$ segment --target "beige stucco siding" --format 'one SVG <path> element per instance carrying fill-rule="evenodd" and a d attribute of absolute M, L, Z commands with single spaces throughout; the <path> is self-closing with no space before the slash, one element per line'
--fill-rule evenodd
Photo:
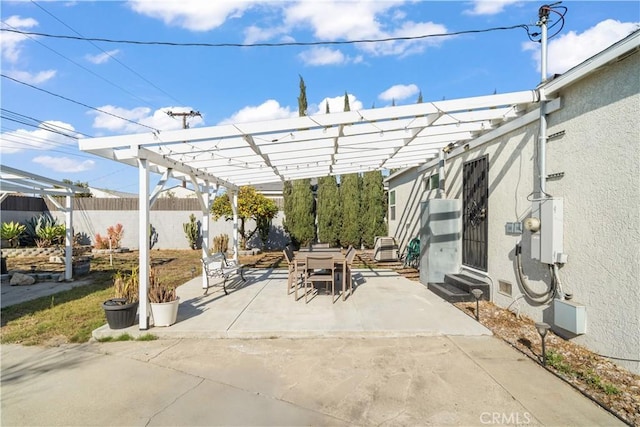
<path fill-rule="evenodd" d="M 587 312 L 587 334 L 571 338 L 599 353 L 629 359 L 640 359 L 640 78 L 640 54 L 636 53 L 621 61 L 609 65 L 565 88 L 561 91 L 562 108 L 548 116 L 548 135 L 564 131 L 564 135 L 549 139 L 546 145 L 546 174 L 564 174 L 546 181 L 546 193 L 564 199 L 564 250 L 569 260 L 560 270 L 564 291 L 573 294 L 574 301 L 585 305 Z M 541 292 L 551 283 L 548 267 L 531 259 L 530 233 L 526 231 L 519 237 L 505 233 L 505 223 L 520 221 L 530 215 L 532 194 L 536 186 L 538 172 L 536 150 L 539 127 L 535 122 L 446 161 L 446 180 L 447 197 L 460 199 L 462 190 L 462 166 L 467 161 L 487 155 L 489 160 L 488 245 L 488 279 L 493 284 L 491 297 L 498 305 L 516 310 L 534 319 L 553 323 L 553 313 L 550 305 L 537 306 L 522 296 L 514 268 L 514 247 L 520 241 L 523 249 L 523 269 L 533 289 Z M 418 233 L 419 202 L 435 196 L 434 192 L 425 192 L 422 186 L 423 177 L 436 172 L 435 167 L 420 175 L 414 169 L 389 180 L 389 191 L 396 190 L 398 212 L 405 202 L 408 214 L 390 224 L 390 234 L 404 238 Z M 498 292 L 499 280 L 511 283 L 513 291 L 511 296 Z M 640 373 L 640 363 L 618 361 L 628 368 Z"/>

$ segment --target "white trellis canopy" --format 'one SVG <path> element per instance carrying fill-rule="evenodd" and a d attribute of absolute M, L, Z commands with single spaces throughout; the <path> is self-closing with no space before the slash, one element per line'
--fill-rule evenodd
<path fill-rule="evenodd" d="M 376 170 L 404 168 L 424 163 L 437 156 L 444 147 L 461 145 L 515 118 L 539 99 L 536 90 L 469 98 L 301 117 L 249 123 L 227 124 L 209 127 L 84 139 L 80 140 L 80 149 L 107 158 L 135 166 L 139 158 L 148 160 L 150 170 L 161 174 L 170 169 L 174 177 L 192 181 L 216 183 L 229 188 L 279 181 Z"/>
<path fill-rule="evenodd" d="M 45 196 L 60 210 L 65 213 L 65 224 L 66 228 L 65 239 L 65 280 L 72 280 L 72 275 L 73 222 L 72 221 L 73 201 L 72 196 L 79 193 L 89 193 L 87 189 L 74 185 L 44 177 L 33 173 L 20 170 L 11 167 L 0 165 L 0 203 L 11 194 L 33 194 Z M 65 196 L 65 205 L 63 206 L 55 199 L 51 196 Z"/>
<path fill-rule="evenodd" d="M 147 329 L 149 308 L 147 298 L 149 264 L 150 258 L 147 233 L 150 207 L 170 177 L 192 182 L 202 209 L 202 257 L 208 256 L 210 208 L 218 186 L 224 186 L 231 192 L 234 215 L 234 231 L 233 236 L 234 260 L 238 260 L 238 233 L 237 197 L 239 186 L 377 170 L 402 168 L 423 164 L 438 156 L 444 147 L 454 148 L 465 144 L 475 138 L 518 117 L 540 99 L 537 91 L 524 91 L 504 94 L 365 110 L 336 113 L 250 123 L 226 124 L 217 126 L 84 139 L 79 140 L 80 150 L 139 167 L 139 213 L 140 329 Z M 163 177 L 150 195 L 149 172 L 159 173 Z M 203 274 L 203 288 L 208 286 Z"/>

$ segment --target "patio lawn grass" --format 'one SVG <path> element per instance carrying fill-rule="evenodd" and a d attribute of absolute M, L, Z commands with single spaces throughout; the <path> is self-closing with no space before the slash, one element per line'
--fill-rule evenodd
<path fill-rule="evenodd" d="M 91 263 L 91 274 L 86 277 L 92 279 L 93 283 L 4 308 L 1 313 L 0 342 L 28 345 L 57 345 L 63 343 L 79 343 L 89 341 L 93 330 L 105 324 L 106 318 L 101 303 L 113 296 L 112 287 L 112 277 L 117 270 L 129 270 L 135 267 L 138 261 L 138 252 L 114 254 L 112 267 L 108 255 L 95 255 Z M 200 275 L 200 251 L 192 250 L 163 250 L 151 252 L 151 264 L 158 272 L 161 281 L 169 285 L 178 286 L 190 280 L 195 269 L 195 275 Z M 31 264 L 38 266 L 38 261 L 32 257 L 24 260 L 9 258 L 8 263 L 9 269 L 29 269 Z M 40 265 L 46 265 L 47 261 L 43 258 Z"/>

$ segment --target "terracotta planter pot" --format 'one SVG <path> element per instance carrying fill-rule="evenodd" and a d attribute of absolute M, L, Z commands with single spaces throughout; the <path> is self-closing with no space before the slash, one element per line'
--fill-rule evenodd
<path fill-rule="evenodd" d="M 154 326 L 164 326 L 164 327 L 173 325 L 176 321 L 177 317 L 179 302 L 179 297 L 175 300 L 170 302 L 162 303 L 150 303 L 153 318 Z"/>

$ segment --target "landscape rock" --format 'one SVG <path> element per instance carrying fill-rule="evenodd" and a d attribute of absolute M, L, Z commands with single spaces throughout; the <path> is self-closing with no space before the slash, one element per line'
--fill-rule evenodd
<path fill-rule="evenodd" d="M 32 276 L 20 273 L 14 273 L 11 279 L 10 284 L 11 286 L 15 286 L 30 285 L 34 284 L 37 281 Z"/>

